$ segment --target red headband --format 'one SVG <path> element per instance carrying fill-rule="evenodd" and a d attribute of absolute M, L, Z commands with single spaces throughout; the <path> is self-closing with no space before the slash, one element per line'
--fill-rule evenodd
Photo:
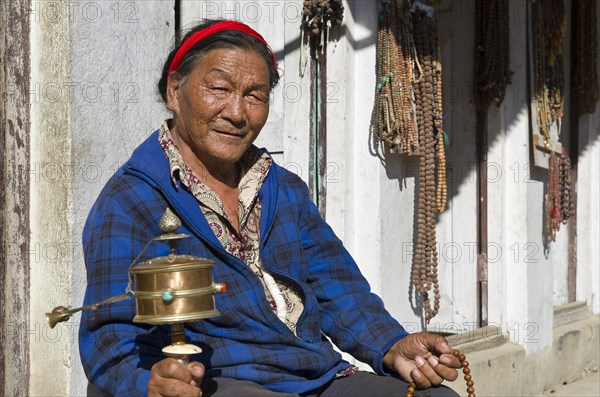
<path fill-rule="evenodd" d="M 245 24 L 235 21 L 223 21 L 196 32 L 183 43 L 177 51 L 173 59 L 169 68 L 169 75 L 179 67 L 181 61 L 185 55 L 193 46 L 207 37 L 219 32 L 227 30 L 235 30 L 243 32 L 257 39 L 267 47 L 273 58 L 273 64 L 277 70 L 278 65 L 275 56 L 271 48 L 261 35 Z"/>

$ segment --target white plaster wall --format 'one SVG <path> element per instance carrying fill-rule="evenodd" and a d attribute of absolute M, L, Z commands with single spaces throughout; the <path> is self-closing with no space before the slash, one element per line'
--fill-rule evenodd
<path fill-rule="evenodd" d="M 69 187 L 72 173 L 70 148 L 70 105 L 66 88 L 69 80 L 69 20 L 57 14 L 58 8 L 49 10 L 43 1 L 33 1 L 31 17 L 31 74 L 30 78 L 31 120 L 30 208 L 31 230 L 30 244 L 31 262 L 29 352 L 31 365 L 29 390 L 31 395 L 38 396 L 68 395 L 68 378 L 72 364 L 69 355 L 69 346 L 78 329 L 73 323 L 51 329 L 46 321 L 45 314 L 55 306 L 68 304 L 71 291 L 71 278 L 72 246 L 70 242 L 71 220 L 70 216 Z"/>
<path fill-rule="evenodd" d="M 346 109 L 346 131 L 349 151 L 344 165 L 347 170 L 344 176 L 348 178 L 345 201 L 348 212 L 345 221 L 346 225 L 344 242 L 370 283 L 373 290 L 377 293 L 382 293 L 380 254 L 381 241 L 380 232 L 381 213 L 378 205 L 380 184 L 381 166 L 379 160 L 370 154 L 368 150 L 370 143 L 369 133 L 370 117 L 373 101 L 373 88 L 375 84 L 374 67 L 375 50 L 373 32 L 373 25 L 377 20 L 376 8 L 370 2 L 354 1 L 349 4 L 349 9 L 346 13 L 346 44 L 347 58 L 342 60 L 331 57 L 329 61 L 339 64 L 346 61 L 347 67 L 346 71 L 350 78 L 347 82 L 346 92 L 349 98 Z M 341 115 L 329 114 L 330 123 L 335 120 L 341 123 Z"/>
<path fill-rule="evenodd" d="M 349 61 L 353 55 L 352 45 L 349 43 L 353 40 L 348 34 L 354 24 L 351 13 L 346 11 L 343 26 L 334 28 L 330 34 L 332 38 L 327 48 L 327 77 L 326 96 L 325 100 L 327 105 L 327 168 L 325 182 L 327 191 L 326 210 L 326 218 L 340 239 L 346 242 L 348 234 L 353 231 L 347 227 L 347 215 L 352 206 L 348 204 L 348 186 L 351 182 L 353 167 L 352 157 L 348 155 L 352 150 L 354 144 L 348 124 L 348 107 L 352 100 L 350 96 L 353 91 L 348 88 L 354 85 L 354 64 Z"/>
<path fill-rule="evenodd" d="M 488 317 L 489 323 L 506 329 L 506 322 L 507 314 L 508 286 L 510 281 L 507 272 L 508 264 L 505 257 L 498 254 L 498 247 L 507 247 L 506 236 L 508 231 L 504 227 L 506 212 L 512 210 L 504 206 L 507 184 L 511 182 L 511 178 L 502 177 L 493 179 L 493 183 L 488 183 L 488 243 L 488 249 L 494 260 L 488 260 Z M 502 131 L 489 146 L 488 155 L 488 163 L 497 164 L 504 175 L 508 169 L 505 162 L 506 148 L 506 134 Z M 499 112 L 494 112 L 489 115 L 491 122 L 499 119 Z M 512 91 L 510 86 L 507 93 Z"/>
<path fill-rule="evenodd" d="M 524 345 L 528 354 L 550 346 L 552 342 L 553 309 L 554 305 L 553 296 L 554 274 L 551 270 L 553 264 L 541 249 L 527 257 L 523 255 L 523 261 L 518 265 L 526 267 L 527 292 L 526 317 L 521 319 L 515 319 L 513 326 L 514 332 L 512 336 L 520 343 Z M 542 182 L 528 184 L 527 201 L 527 235 L 526 244 L 531 244 L 535 247 L 543 247 L 544 229 L 544 186 Z M 547 172 L 543 171 L 539 173 L 533 172 L 531 177 L 547 180 Z M 566 244 L 561 246 L 555 242 L 551 249 L 566 252 Z M 523 249 L 523 254 L 529 255 L 531 250 Z"/>
<path fill-rule="evenodd" d="M 440 57 L 443 72 L 442 87 L 444 130 L 449 138 L 450 144 L 446 150 L 448 203 L 446 211 L 439 215 L 436 229 L 438 246 L 440 292 L 441 296 L 440 312 L 427 328 L 444 332 L 460 332 L 475 328 L 477 320 L 477 209 L 478 191 L 475 111 L 472 99 L 473 64 L 464 60 L 471 59 L 474 51 L 474 2 L 464 1 L 462 2 L 446 2 L 437 11 Z"/>
<path fill-rule="evenodd" d="M 70 79 L 76 86 L 71 106 L 71 156 L 75 166 L 73 174 L 74 180 L 70 187 L 72 204 L 70 218 L 72 226 L 69 237 L 76 248 L 73 259 L 71 305 L 81 305 L 85 288 L 85 272 L 81 242 L 81 234 L 88 212 L 104 184 L 116 169 L 129 158 L 134 148 L 152 132 L 157 129 L 168 115 L 155 87 L 161 72 L 163 62 L 171 48 L 174 31 L 174 1 L 153 0 L 112 2 L 82 1 L 73 10 L 70 27 L 71 58 Z M 71 341 L 71 370 L 69 383 L 71 395 L 86 395 L 87 382 L 80 363 L 77 338 Z M 73 318 L 72 323 L 80 321 L 78 316 Z"/>
<path fill-rule="evenodd" d="M 596 314 L 600 312 L 600 202 L 600 110 L 598 106 L 594 114 L 583 116 L 580 121 L 580 138 L 581 144 L 585 145 L 585 149 L 581 152 L 578 165 L 577 208 L 577 291 L 576 296 L 577 300 L 586 302 L 590 305 L 592 312 Z"/>
<path fill-rule="evenodd" d="M 282 91 L 281 98 L 283 103 L 284 121 L 282 128 L 283 136 L 283 163 L 286 168 L 300 176 L 308 184 L 309 175 L 310 119 L 309 115 L 310 103 L 310 80 L 307 72 L 301 77 L 300 70 L 301 61 L 305 60 L 306 55 L 302 53 L 303 49 L 300 45 L 299 36 L 300 21 L 293 10 L 301 6 L 301 1 L 297 0 L 282 2 L 275 2 L 277 12 L 286 15 L 286 10 L 290 10 L 290 16 L 284 19 L 284 29 L 283 34 L 285 38 L 285 54 L 281 64 L 283 75 L 280 81 Z M 269 143 L 265 142 L 264 146 L 269 147 Z M 267 139 L 265 136 L 258 139 Z"/>
<path fill-rule="evenodd" d="M 524 46 L 511 45 L 511 69 L 515 72 L 503 103 L 497 114 L 492 110 L 488 129 L 500 128 L 500 134 L 495 141 L 490 142 L 490 161 L 502 165 L 503 176 L 498 183 L 488 183 L 491 201 L 488 210 L 490 240 L 499 248 L 500 260 L 498 264 L 492 264 L 490 271 L 491 286 L 500 287 L 490 289 L 490 323 L 500 325 L 513 342 L 524 345 L 527 352 L 534 352 L 548 346 L 552 339 L 552 296 L 553 274 L 547 259 L 543 254 L 543 191 L 547 173 L 536 171 L 530 162 L 529 129 L 526 64 L 526 50 Z M 526 2 L 510 2 L 511 23 L 510 42 L 515 43 L 525 42 L 526 33 L 525 14 Z"/>
<path fill-rule="evenodd" d="M 580 147 L 585 147 L 580 154 L 578 169 L 577 204 L 577 258 L 578 262 L 577 277 L 577 300 L 587 302 L 591 307 L 593 313 L 600 313 L 600 198 L 600 104 L 597 104 L 594 114 L 584 116 L 580 118 Z M 597 29 L 600 33 L 600 18 L 597 22 Z M 597 59 L 597 65 L 600 65 L 600 52 Z M 600 79 L 600 69 L 597 69 L 598 79 Z"/>

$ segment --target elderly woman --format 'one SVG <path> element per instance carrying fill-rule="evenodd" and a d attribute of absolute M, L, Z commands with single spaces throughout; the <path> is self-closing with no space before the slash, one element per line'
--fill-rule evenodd
<path fill-rule="evenodd" d="M 228 292 L 215 297 L 221 316 L 186 324 L 186 338 L 204 349 L 187 367 L 162 355 L 161 348 L 168 344 L 168 328 L 132 323 L 136 307 L 131 299 L 83 315 L 80 332 L 81 356 L 88 378 L 108 395 L 193 396 L 282 396 L 297 395 L 326 396 L 405 395 L 410 380 L 431 395 L 455 395 L 440 382 L 456 379 L 460 364 L 443 338 L 426 333 L 408 335 L 369 288 L 358 267 L 311 202 L 307 188 L 300 178 L 274 163 L 269 154 L 252 145 L 268 118 L 270 93 L 279 80 L 274 54 L 261 36 L 246 25 L 232 21 L 211 21 L 195 27 L 168 56 L 158 88 L 173 116 L 136 149 L 129 161 L 109 180 L 89 214 L 83 236 L 88 281 L 85 302 L 97 302 L 124 291 L 128 281 L 128 266 L 151 238 L 159 234 L 158 225 L 165 208 L 169 207 L 184 221 L 181 231 L 193 237 L 182 241 L 180 251 L 215 261 L 214 278 L 228 284 Z M 371 365 L 377 374 L 359 371 L 341 358 L 327 337 L 343 350 Z M 169 248 L 156 243 L 146 256 L 165 255 Z"/>

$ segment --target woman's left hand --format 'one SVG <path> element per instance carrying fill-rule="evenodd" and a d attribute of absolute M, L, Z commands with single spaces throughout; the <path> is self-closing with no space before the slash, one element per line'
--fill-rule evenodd
<path fill-rule="evenodd" d="M 404 380 L 408 382 L 414 382 L 418 388 L 422 389 L 441 384 L 444 380 L 453 381 L 457 379 L 458 375 L 457 368 L 462 368 L 459 359 L 452 355 L 452 350 L 444 337 L 426 332 L 422 332 L 409 335 L 395 343 L 384 356 L 383 361 L 386 366 L 398 374 Z"/>

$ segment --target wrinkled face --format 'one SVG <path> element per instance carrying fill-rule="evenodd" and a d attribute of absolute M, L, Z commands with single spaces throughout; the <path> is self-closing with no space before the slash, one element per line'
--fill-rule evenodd
<path fill-rule="evenodd" d="M 253 142 L 266 122 L 269 110 L 270 79 L 268 66 L 263 58 L 255 52 L 250 50 L 228 48 L 211 50 L 197 61 L 191 73 L 183 80 L 171 77 L 169 81 L 167 107 L 174 114 L 175 132 L 201 162 L 236 163 Z"/>

